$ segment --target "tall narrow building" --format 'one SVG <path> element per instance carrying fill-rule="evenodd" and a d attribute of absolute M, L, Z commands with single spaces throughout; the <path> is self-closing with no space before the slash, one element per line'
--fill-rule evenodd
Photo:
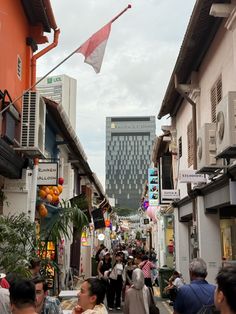
<path fill-rule="evenodd" d="M 77 83 L 75 79 L 66 75 L 58 75 L 54 76 L 48 77 L 41 81 L 36 88 L 39 91 L 41 95 L 46 97 L 62 105 L 69 118 L 74 130 L 76 130 L 76 92 L 77 86 L 76 88 Z"/>
<path fill-rule="evenodd" d="M 138 209 L 140 206 L 140 198 L 145 180 L 147 180 L 147 171 L 151 163 L 151 149 L 155 138 L 156 126 L 154 116 L 144 116 L 140 117 L 106 117 L 106 193 L 109 198 L 115 199 L 115 206 L 121 208 Z"/>

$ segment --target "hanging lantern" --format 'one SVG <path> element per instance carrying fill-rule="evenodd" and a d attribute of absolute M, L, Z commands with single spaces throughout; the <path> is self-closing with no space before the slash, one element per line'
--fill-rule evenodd
<path fill-rule="evenodd" d="M 59 176 L 58 181 L 59 185 L 63 185 L 64 181 L 64 178 L 60 177 Z"/>
<path fill-rule="evenodd" d="M 45 205 L 44 204 L 40 204 L 39 207 L 39 213 L 41 217 L 46 217 L 48 215 L 48 211 Z"/>
<path fill-rule="evenodd" d="M 46 198 L 47 194 L 45 190 L 41 189 L 40 188 L 38 195 L 39 193 L 39 197 L 43 199 Z"/>
<path fill-rule="evenodd" d="M 105 235 L 101 233 L 101 234 L 98 235 L 98 239 L 99 241 L 103 241 L 105 239 Z"/>
<path fill-rule="evenodd" d="M 146 212 L 148 216 L 152 219 L 156 219 L 156 207 L 154 206 L 150 206 L 148 207 Z"/>
<path fill-rule="evenodd" d="M 149 201 L 147 200 L 146 199 L 143 203 L 143 207 L 146 211 L 149 206 Z"/>
<path fill-rule="evenodd" d="M 111 220 L 107 219 L 105 221 L 105 225 L 106 227 L 110 227 L 111 222 L 109 221 Z"/>

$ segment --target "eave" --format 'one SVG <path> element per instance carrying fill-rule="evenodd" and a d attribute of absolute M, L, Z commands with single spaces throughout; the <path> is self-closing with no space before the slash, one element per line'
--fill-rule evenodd
<path fill-rule="evenodd" d="M 175 116 L 182 103 L 182 96 L 176 91 L 174 81 L 175 75 L 177 75 L 179 83 L 186 84 L 190 82 L 191 73 L 198 70 L 223 20 L 222 18 L 217 18 L 209 15 L 210 10 L 212 3 L 229 3 L 229 0 L 198 0 L 195 5 L 181 46 L 180 51 L 165 94 L 158 116 L 159 119 L 168 114 L 173 117 Z"/>
<path fill-rule="evenodd" d="M 57 29 L 57 25 L 54 16 L 51 5 L 50 0 L 21 0 L 26 15 L 29 22 L 32 26 L 42 25 L 45 32 L 50 32 L 52 28 L 53 30 Z"/>
<path fill-rule="evenodd" d="M 96 176 L 92 171 L 87 161 L 87 157 L 79 140 L 63 107 L 63 106 L 47 98 L 43 97 L 47 107 L 48 112 L 52 115 L 60 133 L 63 137 L 71 152 L 71 154 L 75 160 L 77 160 L 83 171 L 83 174 L 87 176 L 94 185 L 97 191 L 102 199 L 106 198 L 103 188 L 100 182 Z"/>

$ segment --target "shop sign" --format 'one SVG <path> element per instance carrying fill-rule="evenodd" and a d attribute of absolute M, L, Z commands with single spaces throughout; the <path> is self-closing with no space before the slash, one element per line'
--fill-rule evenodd
<path fill-rule="evenodd" d="M 161 199 L 162 203 L 166 201 L 167 202 L 169 202 L 171 200 L 175 200 L 180 198 L 179 191 L 180 190 L 167 189 L 169 190 L 161 190 Z"/>
<path fill-rule="evenodd" d="M 61 77 L 50 77 L 48 78 L 47 79 L 47 84 L 55 83 L 60 82 L 62 81 Z"/>
<path fill-rule="evenodd" d="M 149 168 L 148 171 L 148 186 L 149 204 L 150 206 L 154 206 L 159 205 L 160 201 L 159 200 L 159 169 L 157 168 Z"/>
<path fill-rule="evenodd" d="M 179 177 L 180 183 L 205 183 L 207 181 L 206 177 L 202 174 L 196 174 L 196 170 L 182 170 L 181 172 L 180 170 Z"/>
<path fill-rule="evenodd" d="M 56 186 L 58 183 L 58 163 L 56 162 L 43 162 L 39 164 L 38 170 L 37 185 L 43 185 Z"/>

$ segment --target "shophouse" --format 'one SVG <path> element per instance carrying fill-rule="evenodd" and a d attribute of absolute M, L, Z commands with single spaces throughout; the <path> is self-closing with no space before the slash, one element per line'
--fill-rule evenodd
<path fill-rule="evenodd" d="M 60 186 L 60 200 L 56 194 L 49 196 L 44 200 L 48 216 L 52 219 L 57 210 L 58 203 L 61 199 L 75 201 L 75 196 L 84 195 L 87 202 L 87 214 L 90 218 L 90 211 L 97 205 L 102 212 L 103 206 L 109 207 L 103 188 L 88 164 L 86 155 L 76 135 L 74 128 L 63 107 L 54 101 L 41 96 L 33 87 L 36 82 L 36 60 L 57 45 L 59 33 L 49 0 L 15 1 L 1 0 L 1 24 L 0 35 L 3 49 L 0 53 L 0 63 L 1 67 L 0 80 L 0 185 L 0 214 L 6 215 L 24 213 L 33 221 L 40 221 L 39 201 L 41 196 L 45 197 L 43 192 L 39 193 L 40 186 L 47 186 L 53 190 L 53 186 L 63 185 L 63 192 Z M 81 234 L 77 234 L 75 229 L 75 234 L 71 236 L 71 240 L 63 243 L 61 250 L 64 254 L 61 263 L 66 271 L 70 266 L 79 270 L 80 266 L 80 243 Z M 47 43 L 45 32 L 54 31 L 54 41 L 37 53 L 38 45 Z M 92 248 L 86 248 L 86 256 L 91 257 Z"/>
<path fill-rule="evenodd" d="M 172 153 L 174 188 L 180 190 L 180 200 L 172 203 L 174 210 L 175 222 L 174 227 L 176 264 L 176 268 L 187 276 L 189 260 L 199 255 L 206 260 L 208 267 L 208 280 L 213 283 L 219 267 L 224 263 L 235 262 L 236 258 L 236 220 L 235 179 L 236 173 L 235 160 L 236 156 L 235 151 L 236 138 L 235 133 L 235 119 L 236 83 L 235 79 L 236 67 L 236 52 L 235 47 L 236 29 L 236 1 L 223 1 L 201 0 L 196 2 L 185 36 L 158 115 L 159 119 L 167 115 L 171 116 L 172 124 L 171 128 L 172 140 L 172 146 L 177 146 L 177 155 Z"/>

